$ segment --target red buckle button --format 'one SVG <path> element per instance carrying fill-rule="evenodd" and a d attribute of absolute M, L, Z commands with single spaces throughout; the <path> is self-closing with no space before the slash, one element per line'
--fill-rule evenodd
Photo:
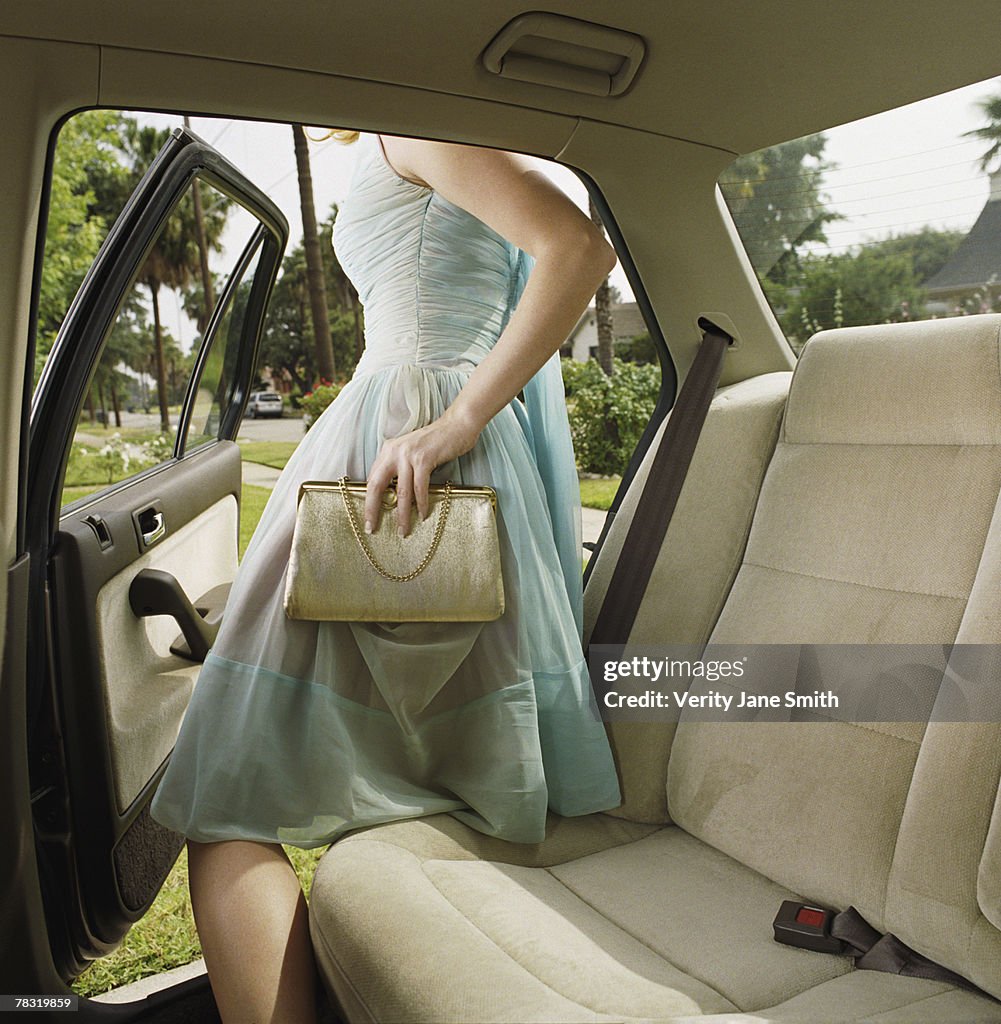
<path fill-rule="evenodd" d="M 818 906 L 804 904 L 790 899 L 783 902 L 773 923 L 775 941 L 813 951 L 840 954 L 844 954 L 844 943 L 830 934 L 831 924 L 836 912 Z"/>
<path fill-rule="evenodd" d="M 817 928 L 823 928 L 825 921 L 825 913 L 821 910 L 805 906 L 800 908 L 796 914 L 795 919 L 797 923 Z"/>

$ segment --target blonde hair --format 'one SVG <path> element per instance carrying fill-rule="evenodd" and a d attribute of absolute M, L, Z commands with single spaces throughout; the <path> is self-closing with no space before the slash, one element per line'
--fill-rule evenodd
<path fill-rule="evenodd" d="M 360 131 L 337 129 L 329 129 L 323 134 L 318 136 L 314 136 L 304 127 L 303 129 L 304 133 L 309 140 L 315 142 L 322 142 L 332 138 L 341 144 L 348 145 L 357 141 L 360 135 Z"/>

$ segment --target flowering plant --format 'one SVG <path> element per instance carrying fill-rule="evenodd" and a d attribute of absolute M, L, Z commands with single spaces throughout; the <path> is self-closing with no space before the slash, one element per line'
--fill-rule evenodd
<path fill-rule="evenodd" d="M 97 453 L 97 460 L 103 472 L 107 474 L 107 484 L 114 482 L 116 474 L 123 474 L 127 473 L 131 460 L 128 443 L 123 440 L 121 433 L 116 432 Z"/>
<path fill-rule="evenodd" d="M 335 399 L 343 386 L 343 382 L 333 382 L 322 377 L 320 383 L 304 395 L 300 403 L 304 413 L 303 421 L 307 431 L 323 412 Z"/>
<path fill-rule="evenodd" d="M 154 438 L 143 442 L 141 449 L 141 457 L 144 464 L 149 465 L 155 465 L 168 460 L 172 457 L 174 449 L 174 438 L 169 434 L 161 433 Z"/>

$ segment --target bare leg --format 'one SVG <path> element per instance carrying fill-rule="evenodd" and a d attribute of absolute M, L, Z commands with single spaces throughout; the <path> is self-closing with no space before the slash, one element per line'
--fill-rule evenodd
<path fill-rule="evenodd" d="M 224 1024 L 316 1024 L 317 971 L 309 932 L 307 904 L 293 867 L 281 845 L 241 840 L 201 843 L 188 840 L 189 886 L 196 925 L 214 997 Z"/>

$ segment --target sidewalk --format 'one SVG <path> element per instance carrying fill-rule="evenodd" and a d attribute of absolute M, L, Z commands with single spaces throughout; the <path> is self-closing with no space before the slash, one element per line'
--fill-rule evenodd
<path fill-rule="evenodd" d="M 262 487 L 273 488 L 280 474 L 279 470 L 261 464 L 243 461 L 243 483 Z M 582 540 L 588 542 L 595 542 L 599 535 L 606 515 L 606 511 L 590 508 L 582 508 Z M 583 554 L 585 558 L 590 554 L 585 548 Z"/>

